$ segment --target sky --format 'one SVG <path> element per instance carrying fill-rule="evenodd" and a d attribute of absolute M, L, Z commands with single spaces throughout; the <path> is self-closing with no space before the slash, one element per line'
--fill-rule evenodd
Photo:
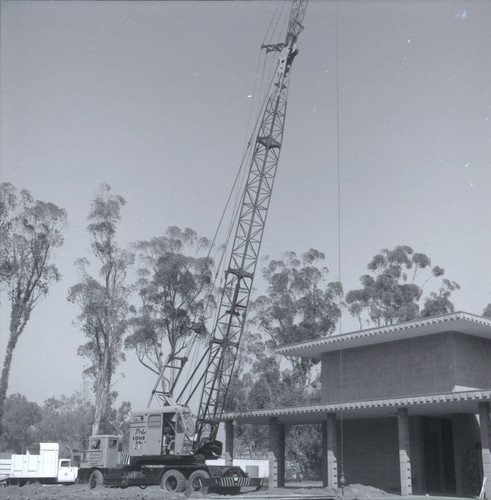
<path fill-rule="evenodd" d="M 68 395 L 81 388 L 84 360 L 75 354 L 85 337 L 73 323 L 79 310 L 67 301 L 68 288 L 80 280 L 73 261 L 90 253 L 86 219 L 91 200 L 103 181 L 127 200 L 118 237 L 121 245 L 162 235 L 168 226 L 190 227 L 210 238 L 214 233 L 239 166 L 250 129 L 251 104 L 256 98 L 258 58 L 271 18 L 286 2 L 254 1 L 3 1 L 1 5 L 0 99 L 0 180 L 31 191 L 34 197 L 66 208 L 70 226 L 55 261 L 63 277 L 35 310 L 14 354 L 9 393 L 19 392 L 39 403 L 52 396 Z M 332 281 L 340 278 L 346 292 L 357 287 L 371 257 L 383 249 L 405 244 L 428 256 L 462 287 L 452 298 L 456 309 L 479 315 L 491 300 L 490 232 L 491 152 L 491 2 L 480 0 L 319 0 L 309 2 L 292 72 L 284 141 L 261 254 L 277 258 L 290 249 L 300 254 L 312 247 L 324 252 Z M 130 400 L 136 409 L 145 405 L 155 381 L 130 352 L 114 379 L 120 400 Z M 8 337 L 8 302 L 2 297 L 0 316 L 0 347 L 2 357 Z M 342 331 L 356 330 L 357 323 L 344 315 Z"/>

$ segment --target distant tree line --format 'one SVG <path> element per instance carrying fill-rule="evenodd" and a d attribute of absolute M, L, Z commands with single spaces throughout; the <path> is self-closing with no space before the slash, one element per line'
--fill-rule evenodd
<path fill-rule="evenodd" d="M 70 287 L 66 298 L 78 308 L 76 323 L 86 338 L 76 353 L 87 361 L 83 374 L 91 384 L 92 398 L 79 394 L 48 399 L 41 407 L 17 394 L 7 396 L 9 375 L 14 350 L 34 308 L 61 277 L 55 263 L 55 253 L 62 245 L 68 214 L 54 204 L 37 201 L 25 190 L 20 191 L 4 182 L 0 187 L 0 285 L 11 310 L 9 335 L 0 382 L 0 450 L 18 451 L 31 440 L 57 440 L 71 447 L 92 433 L 125 432 L 124 422 L 130 410 L 128 401 L 115 410 L 114 374 L 128 352 L 133 353 L 141 364 L 154 373 L 159 373 L 167 357 L 182 354 L 190 344 L 208 341 L 210 325 L 216 306 L 216 265 L 211 255 L 212 243 L 191 229 L 172 226 L 162 235 L 123 248 L 118 241 L 118 230 L 126 200 L 104 183 L 93 198 L 87 217 L 88 253 L 75 261 L 81 279 Z M 361 287 L 344 293 L 341 283 L 329 280 L 325 254 L 311 248 L 300 256 L 290 251 L 278 260 L 265 259 L 262 272 L 267 289 L 251 303 L 247 326 L 229 393 L 227 409 L 267 408 L 310 404 L 320 401 L 319 367 L 311 361 L 294 358 L 279 358 L 274 351 L 279 346 L 335 334 L 343 311 L 348 311 L 362 327 L 389 325 L 416 318 L 440 315 L 454 311 L 451 296 L 460 286 L 446 277 L 443 268 L 432 264 L 428 256 L 402 244 L 392 249 L 384 249 L 372 258 L 360 279 Z M 318 468 L 319 429 L 291 426 L 287 439 L 287 456 L 298 463 L 305 474 Z M 238 429 L 238 443 L 243 451 L 252 454 L 263 451 L 266 442 L 263 429 L 245 426 Z M 24 408 L 25 421 L 14 418 L 20 407 Z M 487 305 L 484 314 L 491 318 L 491 305 Z"/>
<path fill-rule="evenodd" d="M 28 401 L 25 396 L 15 393 L 6 397 L 4 408 L 3 431 L 0 437 L 0 451 L 6 451 L 16 453 L 23 453 L 30 444 L 38 442 L 59 442 L 65 457 L 70 458 L 73 453 L 80 451 L 83 440 L 87 439 L 91 434 L 95 413 L 95 407 L 88 394 L 81 391 L 70 396 L 52 397 L 47 400 L 41 405 Z M 127 438 L 129 430 L 129 419 L 130 405 L 125 401 L 117 409 L 113 408 L 107 415 L 103 425 L 107 432 L 122 435 Z"/>

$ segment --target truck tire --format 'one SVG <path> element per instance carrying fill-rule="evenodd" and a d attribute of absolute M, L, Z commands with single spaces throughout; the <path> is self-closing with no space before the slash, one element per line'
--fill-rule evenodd
<path fill-rule="evenodd" d="M 103 474 L 100 470 L 96 469 L 91 472 L 91 473 L 89 477 L 89 481 L 90 489 L 94 489 L 95 488 L 103 485 L 104 483 L 104 476 Z"/>
<path fill-rule="evenodd" d="M 172 469 L 165 472 L 162 477 L 161 482 L 161 489 L 167 492 L 178 493 L 184 492 L 186 488 L 186 480 L 184 475 L 180 471 Z"/>
<path fill-rule="evenodd" d="M 193 472 L 189 477 L 187 483 L 186 492 L 189 494 L 196 491 L 200 491 L 204 494 L 208 494 L 208 486 L 201 486 L 200 480 L 205 479 L 209 479 L 210 475 L 207 471 L 199 469 Z"/>

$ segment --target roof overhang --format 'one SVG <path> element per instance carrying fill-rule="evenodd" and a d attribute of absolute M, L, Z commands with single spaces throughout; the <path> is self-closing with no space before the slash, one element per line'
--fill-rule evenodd
<path fill-rule="evenodd" d="M 458 312 L 442 316 L 425 319 L 420 319 L 394 325 L 357 331 L 345 334 L 331 336 L 311 341 L 294 344 L 281 347 L 275 351 L 279 354 L 320 360 L 323 353 L 382 343 L 452 331 L 484 338 L 491 339 L 491 320 L 464 312 Z"/>
<path fill-rule="evenodd" d="M 234 421 L 239 424 L 258 424 L 267 425 L 271 418 L 276 418 L 279 423 L 292 424 L 310 424 L 324 422 L 328 413 L 336 413 L 338 419 L 342 417 L 347 420 L 392 417 L 396 416 L 398 408 L 408 408 L 408 416 L 439 416 L 455 414 L 477 414 L 479 402 L 491 402 L 491 390 L 468 390 L 441 394 L 399 398 L 393 398 L 376 400 L 347 402 L 288 408 L 257 410 L 229 413 L 225 413 L 222 417 L 222 421 Z"/>

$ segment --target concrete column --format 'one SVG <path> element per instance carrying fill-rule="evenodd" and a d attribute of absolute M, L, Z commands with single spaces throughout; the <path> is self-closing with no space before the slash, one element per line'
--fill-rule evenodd
<path fill-rule="evenodd" d="M 233 464 L 233 459 L 231 455 L 227 452 L 226 452 L 222 455 L 224 458 L 226 467 L 227 466 L 232 466 Z"/>
<path fill-rule="evenodd" d="M 235 425 L 235 421 L 231 420 L 227 420 L 225 424 L 225 450 L 230 456 L 233 461 L 234 455 L 234 441 Z"/>
<path fill-rule="evenodd" d="M 269 451 L 273 453 L 277 462 L 277 474 L 276 485 L 273 487 L 283 487 L 285 483 L 285 424 L 279 423 L 277 417 L 271 417 L 269 420 Z"/>
<path fill-rule="evenodd" d="M 410 451 L 408 408 L 399 408 L 397 413 L 398 419 L 399 451 L 401 495 L 403 496 L 412 495 L 411 466 Z"/>
<path fill-rule="evenodd" d="M 485 494 L 485 498 L 491 498 L 491 434 L 490 411 L 490 406 L 489 402 L 479 402 L 479 418 L 480 426 L 481 448 L 482 457 L 483 477 L 488 478 L 486 479 Z"/>
<path fill-rule="evenodd" d="M 277 486 L 278 481 L 277 480 L 278 476 L 277 475 L 277 462 L 278 464 L 275 454 L 269 450 L 268 455 L 269 467 L 268 484 L 268 488 L 269 490 L 273 490 L 278 487 Z"/>
<path fill-rule="evenodd" d="M 337 430 L 336 413 L 329 413 L 327 416 L 326 421 L 322 422 L 322 472 L 323 486 L 338 488 L 337 444 Z"/>

